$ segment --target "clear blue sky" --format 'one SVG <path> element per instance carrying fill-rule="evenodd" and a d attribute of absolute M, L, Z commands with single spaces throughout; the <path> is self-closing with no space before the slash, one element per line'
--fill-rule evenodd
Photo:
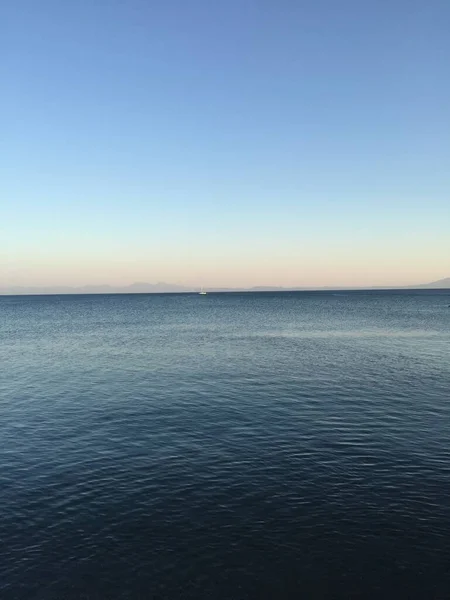
<path fill-rule="evenodd" d="M 2 49 L 0 223 L 0 284 L 33 285 L 170 281 L 198 285 L 324 285 L 407 284 L 450 276 L 450 2 L 446 0 L 277 0 L 77 0 L 6 0 L 2 6 Z"/>

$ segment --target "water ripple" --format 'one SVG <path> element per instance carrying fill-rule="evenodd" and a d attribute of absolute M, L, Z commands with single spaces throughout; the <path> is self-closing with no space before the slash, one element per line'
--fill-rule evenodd
<path fill-rule="evenodd" d="M 1 323 L 0 433 L 2 441 L 0 469 L 0 595 L 2 599 L 227 598 L 447 598 L 450 587 L 448 538 L 450 534 L 450 361 L 450 311 L 442 309 L 443 293 L 347 295 L 327 294 L 212 295 L 200 304 L 196 296 L 118 296 L 0 299 Z"/>

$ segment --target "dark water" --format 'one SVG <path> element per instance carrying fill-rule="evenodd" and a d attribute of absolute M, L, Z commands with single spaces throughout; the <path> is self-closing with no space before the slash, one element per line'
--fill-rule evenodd
<path fill-rule="evenodd" d="M 289 598 L 450 598 L 450 292 L 380 293 L 324 293 L 23 297 L 0 297 L 0 599 L 51 599 L 186 598 L 200 599 Z"/>

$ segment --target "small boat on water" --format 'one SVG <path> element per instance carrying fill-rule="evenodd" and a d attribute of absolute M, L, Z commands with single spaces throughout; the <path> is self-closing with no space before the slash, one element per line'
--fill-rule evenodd
<path fill-rule="evenodd" d="M 200 290 L 199 295 L 205 295 L 207 294 L 206 290 L 205 292 L 203 287 L 202 285 L 201 292 Z"/>

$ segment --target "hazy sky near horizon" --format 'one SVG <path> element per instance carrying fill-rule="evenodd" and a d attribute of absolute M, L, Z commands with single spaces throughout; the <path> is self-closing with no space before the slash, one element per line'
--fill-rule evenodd
<path fill-rule="evenodd" d="M 156 281 L 209 286 L 274 285 L 399 285 L 429 281 L 450 275 L 450 9 L 449 0 L 341 0 L 224 0 L 81 0 L 72 3 L 59 0 L 6 0 L 2 7 L 2 51 L 0 219 L 0 285 L 78 285 L 94 283 L 128 284 L 134 281 Z"/>

